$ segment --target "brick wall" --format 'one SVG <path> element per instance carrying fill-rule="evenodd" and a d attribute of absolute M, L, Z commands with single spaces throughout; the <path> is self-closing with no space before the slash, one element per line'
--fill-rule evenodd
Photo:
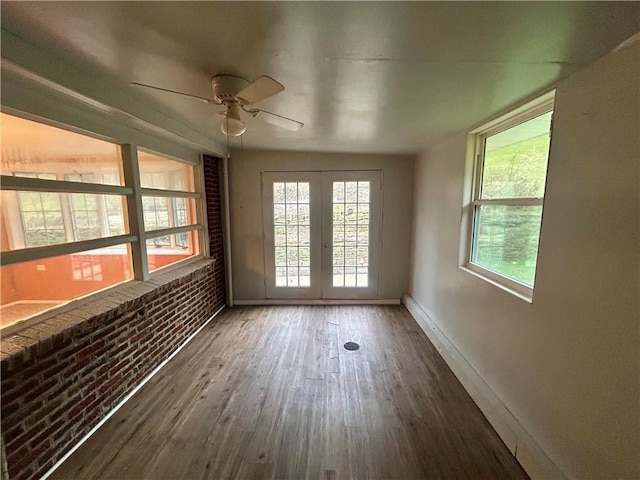
<path fill-rule="evenodd" d="M 204 155 L 204 169 L 205 191 L 207 202 L 207 215 L 209 238 L 210 257 L 216 260 L 216 271 L 215 275 L 216 283 L 216 301 L 223 305 L 226 301 L 225 270 L 223 239 L 223 224 L 221 203 L 220 178 L 220 161 L 212 156 Z"/>
<path fill-rule="evenodd" d="M 10 480 L 39 478 L 155 368 L 164 360 L 216 311 L 225 304 L 224 265 L 217 162 L 209 157 L 205 163 L 205 176 L 209 227 L 211 234 L 211 259 L 203 259 L 155 276 L 147 282 L 129 282 L 90 299 L 3 339 L 0 345 L 1 373 L 1 423 Z"/>

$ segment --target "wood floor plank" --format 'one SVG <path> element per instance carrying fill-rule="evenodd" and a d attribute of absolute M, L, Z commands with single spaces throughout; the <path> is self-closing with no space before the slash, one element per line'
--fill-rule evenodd
<path fill-rule="evenodd" d="M 224 311 L 55 472 L 52 479 L 311 479 L 527 479 L 526 475 L 403 306 L 284 306 L 280 307 L 238 307 Z M 348 351 L 342 347 L 348 341 L 360 343 L 360 350 Z"/>

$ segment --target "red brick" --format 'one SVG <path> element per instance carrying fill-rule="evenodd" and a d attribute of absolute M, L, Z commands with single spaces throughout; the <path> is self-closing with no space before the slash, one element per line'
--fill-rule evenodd
<path fill-rule="evenodd" d="M 50 440 L 47 440 L 36 449 L 30 451 L 25 448 L 21 449 L 12 455 L 7 454 L 7 460 L 9 472 L 9 478 L 12 479 L 21 475 L 23 470 L 38 459 L 40 455 L 47 451 L 50 447 Z M 30 470 L 34 470 L 32 466 Z"/>
<path fill-rule="evenodd" d="M 85 397 L 75 406 L 68 412 L 67 419 L 71 420 L 84 411 L 88 405 L 89 405 L 94 401 L 96 397 L 95 393 L 92 393 Z"/>
<path fill-rule="evenodd" d="M 43 394 L 54 387 L 58 380 L 54 377 L 49 377 L 49 379 L 39 385 L 38 387 L 34 389 L 26 395 L 24 395 L 24 403 L 30 402 Z"/>
<path fill-rule="evenodd" d="M 105 345 L 105 339 L 95 341 L 77 353 L 77 359 L 81 359 L 89 357 L 99 352 L 104 349 Z"/>
<path fill-rule="evenodd" d="M 39 435 L 33 438 L 29 442 L 29 446 L 33 449 L 35 449 L 56 431 L 63 426 L 65 422 L 61 418 L 45 429 L 41 431 Z"/>

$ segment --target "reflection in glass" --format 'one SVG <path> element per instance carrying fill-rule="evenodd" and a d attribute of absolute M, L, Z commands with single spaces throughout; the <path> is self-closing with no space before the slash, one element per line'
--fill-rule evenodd
<path fill-rule="evenodd" d="M 485 143 L 481 198 L 486 199 L 509 198 L 542 198 L 544 194 L 550 139 L 550 133 L 552 112 L 548 112 L 495 135 L 486 138 Z"/>
<path fill-rule="evenodd" d="M 178 262 L 192 256 L 198 255 L 199 251 L 198 238 L 198 231 L 191 231 L 183 233 L 147 239 L 147 258 L 150 272 L 165 266 Z"/>
<path fill-rule="evenodd" d="M 73 175 L 77 172 L 92 176 L 90 183 L 122 185 L 122 164 L 118 145 L 59 128 L 20 118 L 0 112 L 2 153 L 0 169 L 3 175 L 27 176 L 52 180 L 65 180 L 65 175 Z M 69 178 L 69 181 L 89 181 Z"/>
<path fill-rule="evenodd" d="M 194 167 L 189 164 L 171 159 L 152 153 L 138 150 L 138 158 L 140 174 L 140 180 L 142 188 L 149 188 L 191 192 L 195 191 L 194 182 Z"/>

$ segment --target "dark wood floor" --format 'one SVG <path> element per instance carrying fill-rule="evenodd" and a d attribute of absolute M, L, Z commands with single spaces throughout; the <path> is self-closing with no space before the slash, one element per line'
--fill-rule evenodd
<path fill-rule="evenodd" d="M 54 479 L 344 479 L 507 479 L 528 478 L 406 310 L 400 306 L 293 306 L 289 307 L 237 307 L 223 312 L 53 474 Z M 362 345 L 358 351 L 346 351 L 342 345 L 349 340 Z"/>

